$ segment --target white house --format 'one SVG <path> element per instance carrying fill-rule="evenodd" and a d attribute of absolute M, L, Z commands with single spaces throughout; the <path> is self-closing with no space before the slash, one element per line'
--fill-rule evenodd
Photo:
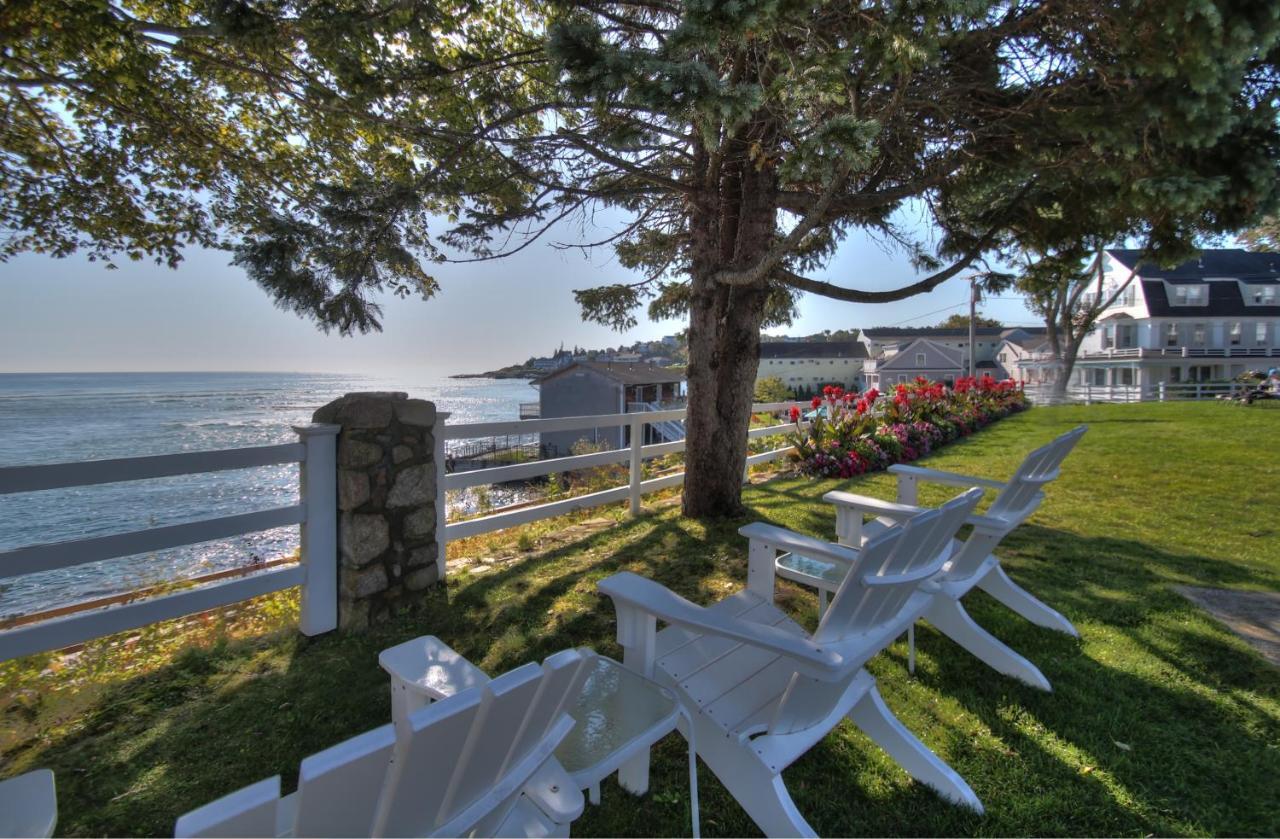
<path fill-rule="evenodd" d="M 885 390 L 896 384 L 909 382 L 920 376 L 952 386 L 957 378 L 967 374 L 967 358 L 963 351 L 947 346 L 930 338 L 918 337 L 900 344 L 886 345 L 879 356 L 865 363 L 864 372 L 868 387 Z"/>
<path fill-rule="evenodd" d="M 957 378 L 969 374 L 969 333 L 967 328 L 914 328 L 892 327 L 863 329 L 859 340 L 867 347 L 871 360 L 864 366 L 868 386 L 882 387 L 887 384 L 910 381 L 919 376 L 950 384 Z M 975 374 L 988 374 L 997 379 L 1009 378 L 1012 370 L 1000 361 L 1001 351 L 1008 358 L 1011 353 L 1002 349 L 1009 340 L 1033 343 L 1043 342 L 1046 331 L 1044 327 L 976 327 L 974 342 Z"/>
<path fill-rule="evenodd" d="M 777 377 L 792 391 L 815 391 L 828 384 L 836 384 L 848 389 L 861 389 L 863 382 L 863 365 L 867 358 L 866 346 L 857 341 L 769 341 L 761 344 L 757 381 L 764 378 Z"/>
<path fill-rule="evenodd" d="M 1198 257 L 1169 269 L 1149 263 L 1138 265 L 1139 251 L 1113 248 L 1105 253 L 1102 295 L 1109 296 L 1137 267 L 1133 282 L 1102 315 L 1095 330 L 1082 341 L 1073 376 L 1073 385 L 1154 387 L 1160 384 L 1232 379 L 1246 370 L 1280 366 L 1280 255 L 1233 249 L 1204 250 Z M 1028 380 L 1056 363 L 1043 350 L 1018 361 L 1018 366 Z"/>

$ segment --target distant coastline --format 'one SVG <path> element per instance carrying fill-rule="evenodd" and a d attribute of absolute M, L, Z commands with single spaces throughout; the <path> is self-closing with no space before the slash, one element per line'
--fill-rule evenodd
<path fill-rule="evenodd" d="M 544 372 L 532 367 L 524 365 L 512 365 L 498 370 L 481 373 L 466 373 L 449 375 L 450 379 L 522 379 L 531 380 L 537 378 Z"/>

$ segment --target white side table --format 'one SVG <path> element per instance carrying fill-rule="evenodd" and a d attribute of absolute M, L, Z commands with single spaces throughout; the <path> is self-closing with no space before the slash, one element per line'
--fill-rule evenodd
<path fill-rule="evenodd" d="M 593 671 L 588 675 L 578 699 L 568 711 L 577 723 L 554 753 L 578 789 L 588 790 L 591 803 L 600 804 L 599 783 L 626 763 L 678 728 L 682 718 L 688 742 L 692 836 L 700 836 L 695 749 L 693 727 L 679 703 L 668 690 L 606 657 L 597 656 Z M 489 677 L 435 636 L 422 636 L 383 651 L 379 656 L 379 663 L 392 677 L 392 717 L 398 729 L 412 712 L 430 703 L 489 681 Z"/>

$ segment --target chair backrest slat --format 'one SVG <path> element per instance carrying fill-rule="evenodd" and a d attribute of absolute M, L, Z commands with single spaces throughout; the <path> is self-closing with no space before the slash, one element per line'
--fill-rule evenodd
<path fill-rule="evenodd" d="M 395 728 L 389 724 L 357 736 L 305 759 L 300 766 L 296 813 L 293 835 L 300 837 L 370 836 L 381 793 L 385 784 L 395 744 Z"/>
<path fill-rule="evenodd" d="M 461 754 L 471 734 L 472 726 L 480 708 L 484 688 L 477 686 L 414 712 L 409 718 L 408 737 L 398 739 L 374 824 L 373 836 L 426 836 L 434 829 L 442 802 L 455 772 L 457 756 Z"/>
<path fill-rule="evenodd" d="M 180 839 L 203 837 L 252 837 L 275 836 L 280 797 L 280 777 L 276 776 L 243 788 L 183 815 L 176 822 L 174 835 Z"/>

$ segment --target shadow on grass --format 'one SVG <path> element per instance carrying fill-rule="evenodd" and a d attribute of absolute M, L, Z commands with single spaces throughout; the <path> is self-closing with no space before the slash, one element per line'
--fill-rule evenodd
<path fill-rule="evenodd" d="M 1009 539 L 1004 554 L 1009 573 L 1080 626 L 1084 642 L 1031 626 L 979 592 L 967 599 L 975 619 L 1040 666 L 1056 689 L 1045 695 L 997 674 L 930 629 L 919 632 L 920 666 L 916 678 L 906 676 L 901 642 L 871 664 L 891 707 L 973 786 L 988 807 L 984 818 L 965 814 L 917 786 L 847 723 L 787 771 L 786 779 L 799 805 L 821 833 L 957 834 L 1276 833 L 1280 830 L 1272 782 L 1280 771 L 1275 704 L 1280 678 L 1260 657 L 1168 588 L 1170 581 L 1223 586 L 1253 582 L 1247 569 L 1197 556 L 1166 553 L 1140 543 L 1026 526 Z M 421 607 L 368 634 L 302 639 L 291 635 L 188 652 L 157 673 L 119 684 L 82 716 L 24 749 L 23 764 L 50 766 L 58 773 L 64 833 L 169 835 L 179 813 L 277 772 L 291 789 L 303 757 L 389 720 L 387 680 L 375 661 L 379 650 L 419 634 L 436 634 L 493 674 L 577 644 L 617 656 L 612 605 L 594 593 L 599 579 L 625 569 L 651 577 L 696 602 L 708 603 L 743 585 L 746 548 L 736 531 L 747 519 L 701 524 L 663 513 L 634 519 L 481 576 L 470 576 L 433 591 Z M 683 743 L 671 737 L 655 751 L 653 794 L 636 801 L 609 782 L 603 807 L 591 809 L 574 828 L 576 835 L 673 835 L 688 831 Z M 831 512 L 818 498 L 830 485 L 801 484 L 753 492 L 754 516 L 822 536 L 831 533 Z M 754 834 L 753 825 L 703 767 L 703 822 L 708 834 Z M 811 595 L 783 584 L 779 601 L 812 627 L 816 612 Z"/>

